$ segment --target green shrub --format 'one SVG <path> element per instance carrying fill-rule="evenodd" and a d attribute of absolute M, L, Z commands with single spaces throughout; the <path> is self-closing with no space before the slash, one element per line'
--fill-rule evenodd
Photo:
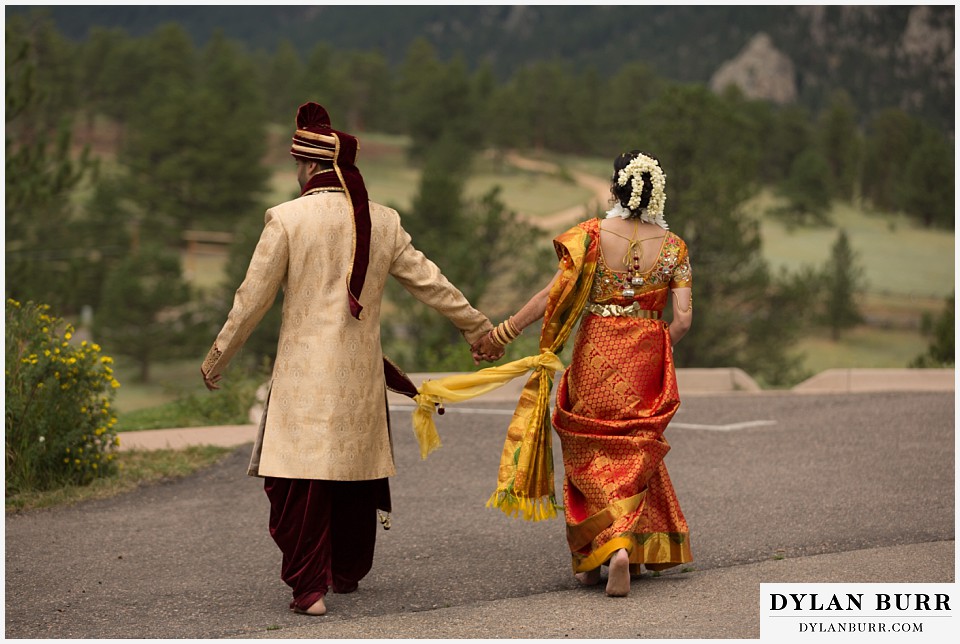
<path fill-rule="evenodd" d="M 116 472 L 115 453 L 118 440 L 114 426 L 117 421 L 110 406 L 120 382 L 113 377 L 112 358 L 102 355 L 99 345 L 84 341 L 77 345 L 70 342 L 74 329 L 63 320 L 50 316 L 48 305 L 24 304 L 8 298 L 6 302 L 5 329 L 6 351 L 5 481 L 8 495 L 30 490 L 43 490 L 69 484 L 86 484 L 98 477 L 108 476 Z"/>
<path fill-rule="evenodd" d="M 198 394 L 189 395 L 179 401 L 184 414 L 194 418 L 206 425 L 245 424 L 250 422 L 249 411 L 257 401 L 257 390 L 267 380 L 261 375 L 237 373 L 225 375 L 221 383 L 221 389 L 213 392 L 204 391 Z"/>

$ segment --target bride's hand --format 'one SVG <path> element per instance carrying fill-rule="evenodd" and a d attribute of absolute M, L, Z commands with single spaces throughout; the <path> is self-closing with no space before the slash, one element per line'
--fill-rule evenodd
<path fill-rule="evenodd" d="M 505 349 L 494 341 L 491 333 L 487 333 L 471 347 L 471 349 L 475 364 L 479 365 L 482 360 L 493 362 L 503 357 Z"/>

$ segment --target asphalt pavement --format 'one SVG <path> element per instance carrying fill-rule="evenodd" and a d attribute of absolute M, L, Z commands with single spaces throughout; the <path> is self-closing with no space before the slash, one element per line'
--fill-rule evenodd
<path fill-rule="evenodd" d="M 420 460 L 406 408 L 392 412 L 398 473 L 391 481 L 394 505 L 391 530 L 379 532 L 374 568 L 353 595 L 328 595 L 328 615 L 315 619 L 288 612 L 289 590 L 279 578 L 280 554 L 266 530 L 268 505 L 260 480 L 244 475 L 250 446 L 242 445 L 219 464 L 182 480 L 145 487 L 119 497 L 62 508 L 7 515 L 5 529 L 5 586 L 7 638 L 712 638 L 749 639 L 759 637 L 759 582 L 955 582 L 955 400 L 953 392 L 902 392 L 807 395 L 763 392 L 686 397 L 666 436 L 673 447 L 665 459 L 690 527 L 694 561 L 689 567 L 634 580 L 629 598 L 607 598 L 600 587 L 580 588 L 571 573 L 562 519 L 528 524 L 484 507 L 496 483 L 497 466 L 511 407 L 506 403 L 453 406 L 437 422 L 444 446 L 424 461 Z M 559 445 L 554 441 L 559 487 Z"/>

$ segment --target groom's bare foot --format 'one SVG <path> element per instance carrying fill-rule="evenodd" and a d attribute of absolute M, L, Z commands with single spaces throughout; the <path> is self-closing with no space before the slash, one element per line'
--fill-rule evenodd
<path fill-rule="evenodd" d="M 312 616 L 321 616 L 326 613 L 326 609 L 323 597 L 316 601 L 316 602 L 306 609 L 295 608 L 294 612 L 301 614 Z"/>
<path fill-rule="evenodd" d="M 582 586 L 594 586 L 601 580 L 600 567 L 589 571 L 576 573 L 575 576 Z"/>
<path fill-rule="evenodd" d="M 609 570 L 608 579 L 606 587 L 606 595 L 613 597 L 624 597 L 628 595 L 630 588 L 630 580 L 629 557 L 626 549 L 619 549 L 609 561 Z"/>

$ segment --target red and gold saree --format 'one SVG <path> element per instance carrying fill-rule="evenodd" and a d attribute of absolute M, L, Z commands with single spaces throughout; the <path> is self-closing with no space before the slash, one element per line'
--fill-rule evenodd
<path fill-rule="evenodd" d="M 666 233 L 656 264 L 644 274 L 644 284 L 624 297 L 624 275 L 607 267 L 600 251 L 598 219 L 577 225 L 554 239 L 562 274 L 551 289 L 540 336 L 540 355 L 468 374 L 427 381 L 421 386 L 413 424 L 424 456 L 440 444 L 431 418 L 435 403 L 456 402 L 479 396 L 532 369 L 508 430 L 501 457 L 497 489 L 487 503 L 511 515 L 535 521 L 556 515 L 549 419 L 549 397 L 555 371 L 562 367 L 556 356 L 579 321 L 571 365 L 563 374 L 559 386 L 553 424 L 561 439 L 564 469 L 564 511 L 575 573 L 592 570 L 605 563 L 620 547 L 628 550 L 632 571 L 638 574 L 640 564 L 657 571 L 692 560 L 687 526 L 662 459 L 670 448 L 663 434 L 680 403 L 667 324 L 660 319 L 671 289 L 691 286 L 691 272 L 685 244 L 677 235 Z"/>
<path fill-rule="evenodd" d="M 644 275 L 644 282 L 631 297 L 624 297 L 623 274 L 608 268 L 600 252 L 588 306 L 599 304 L 598 313 L 585 313 L 576 336 L 571 363 L 560 380 L 553 424 L 561 440 L 564 468 L 564 508 L 574 572 L 589 571 L 605 563 L 617 549 L 626 548 L 635 574 L 641 563 L 655 571 L 692 560 L 687 527 L 663 460 L 670 447 L 663 434 L 680 403 L 667 323 L 650 313 L 648 317 L 608 314 L 628 307 L 643 312 L 662 312 L 672 288 L 691 286 L 690 271 L 685 245 L 677 236 L 667 232 L 655 266 Z M 599 247 L 599 220 L 591 220 L 581 225 Z"/>

